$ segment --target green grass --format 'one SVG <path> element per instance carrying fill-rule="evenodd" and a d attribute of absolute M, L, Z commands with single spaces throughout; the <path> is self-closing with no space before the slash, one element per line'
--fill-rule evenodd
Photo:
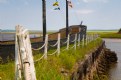
<path fill-rule="evenodd" d="M 88 31 L 88 34 L 92 34 L 96 33 L 100 35 L 101 38 L 116 38 L 121 39 L 121 34 L 116 33 L 119 31 Z"/>
<path fill-rule="evenodd" d="M 113 33 L 105 33 L 107 34 L 102 33 L 104 34 L 99 34 L 101 38 L 117 38 L 121 39 L 121 34 Z"/>
<path fill-rule="evenodd" d="M 87 45 L 89 46 L 81 47 L 80 45 L 80 49 L 78 46 L 77 50 L 72 49 L 70 50 L 61 52 L 59 56 L 54 55 L 52 56 L 48 56 L 48 59 L 46 60 L 42 60 L 36 63 L 35 64 L 36 74 L 37 80 L 69 80 L 72 72 L 75 70 L 75 67 L 74 67 L 77 62 L 84 59 L 85 55 L 86 54 L 91 52 L 96 47 L 100 45 L 98 44 L 100 44 L 102 40 L 100 39 L 96 39 L 98 40 L 92 41 L 92 42 Z M 11 63 L 0 65 L 0 76 L 2 79 L 3 80 L 14 80 L 14 62 L 11 62 Z M 35 60 L 42 56 L 42 55 L 36 53 L 40 53 L 38 52 L 33 52 L 37 55 L 34 56 L 34 60 Z M 49 54 L 53 52 L 53 50 L 52 50 L 48 52 L 50 53 Z M 66 47 L 62 47 L 61 49 L 62 49 Z M 61 73 L 62 71 L 66 73 Z"/>
<path fill-rule="evenodd" d="M 6 64 L 0 65 L 0 76 L 1 80 L 14 80 L 14 77 L 15 73 L 14 75 L 15 69 L 14 65 L 15 67 L 14 62 L 11 62 Z"/>

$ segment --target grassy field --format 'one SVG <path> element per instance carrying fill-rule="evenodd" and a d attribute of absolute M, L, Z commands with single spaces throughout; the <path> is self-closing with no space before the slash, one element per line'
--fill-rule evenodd
<path fill-rule="evenodd" d="M 109 30 L 105 31 L 97 30 L 99 31 L 94 30 L 96 31 L 88 31 L 89 34 L 94 34 L 95 33 L 99 34 L 101 38 L 116 38 L 121 39 L 121 34 L 116 33 L 119 31 L 115 30 L 112 30 L 110 31 L 111 30 L 107 31 Z"/>
<path fill-rule="evenodd" d="M 78 46 L 77 50 L 72 49 L 67 51 L 64 51 L 59 54 L 61 55 L 57 57 L 56 55 L 50 56 L 49 55 L 47 60 L 42 60 L 36 63 L 35 64 L 36 74 L 37 80 L 69 80 L 71 75 L 74 70 L 76 70 L 77 66 L 74 65 L 78 64 L 76 63 L 84 59 L 85 55 L 86 54 L 87 54 L 94 50 L 95 47 L 99 46 L 100 43 L 101 45 L 102 40 L 100 39 L 96 39 L 98 40 L 92 41 L 92 42 L 87 45 L 89 46 L 81 47 L 80 45 L 80 49 Z M 14 62 L 10 62 L 10 63 L 0 65 L 0 76 L 1 80 L 14 80 L 14 74 L 15 76 L 14 72 L 15 68 L 14 70 L 15 65 L 14 67 Z M 32 52 L 37 55 L 34 56 L 34 60 L 35 60 L 42 56 L 41 54 L 36 54 L 40 52 Z M 53 50 L 52 50 L 48 52 L 50 53 L 49 54 L 53 52 Z M 60 48 L 62 49 L 65 47 Z"/>

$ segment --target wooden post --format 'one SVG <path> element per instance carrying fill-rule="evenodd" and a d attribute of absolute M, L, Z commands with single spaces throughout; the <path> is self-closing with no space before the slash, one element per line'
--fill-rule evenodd
<path fill-rule="evenodd" d="M 92 34 L 92 42 L 94 39 L 94 34 Z"/>
<path fill-rule="evenodd" d="M 98 33 L 97 35 L 97 38 L 100 37 Z"/>
<path fill-rule="evenodd" d="M 91 36 L 90 35 L 92 34 L 89 34 L 89 44 L 91 41 Z"/>
<path fill-rule="evenodd" d="M 20 76 L 22 74 L 23 78 L 26 80 L 36 80 L 36 76 L 35 71 L 33 58 L 31 46 L 29 35 L 28 30 L 27 30 L 22 27 L 18 26 L 16 29 L 16 33 L 17 31 L 16 36 L 16 62 L 15 60 L 16 64 L 16 75 L 18 73 L 17 70 L 18 72 L 17 68 L 19 64 L 20 66 L 19 71 L 20 69 L 23 73 L 24 74 L 20 73 L 20 70 L 19 72 Z M 20 78 L 17 76 L 15 77 L 18 77 L 18 78 L 15 79 L 17 80 L 22 79 Z"/>
<path fill-rule="evenodd" d="M 84 39 L 85 41 L 84 36 L 84 34 L 83 36 L 82 45 L 84 48 L 85 43 Z"/>
<path fill-rule="evenodd" d="M 78 45 L 80 48 L 80 32 L 78 35 Z"/>
<path fill-rule="evenodd" d="M 93 40 L 95 40 L 95 34 L 93 34 Z"/>
<path fill-rule="evenodd" d="M 96 39 L 96 33 L 95 35 L 95 41 Z"/>
<path fill-rule="evenodd" d="M 60 33 L 58 33 L 58 43 L 57 47 L 58 55 L 57 53 L 58 57 L 60 53 Z"/>
<path fill-rule="evenodd" d="M 18 40 L 19 30 L 19 26 L 20 25 L 16 26 L 16 33 L 15 46 L 15 80 L 21 80 L 22 78 L 22 74 L 21 76 L 22 72 L 21 74 L 22 65 L 21 67 L 22 64 L 20 56 L 19 45 Z"/>
<path fill-rule="evenodd" d="M 74 47 L 76 51 L 76 46 L 77 38 L 77 34 L 75 34 L 75 38 Z"/>
<path fill-rule="evenodd" d="M 88 35 L 86 35 L 86 43 L 85 43 L 87 47 L 88 41 Z"/>
<path fill-rule="evenodd" d="M 91 43 L 93 41 L 93 37 L 91 33 Z"/>
<path fill-rule="evenodd" d="M 70 39 L 70 35 L 68 33 L 67 42 L 67 51 L 69 49 L 69 45 Z"/>
<path fill-rule="evenodd" d="M 47 55 L 48 45 L 48 35 L 47 33 L 45 38 L 45 42 L 44 55 L 44 59 L 47 59 Z"/>

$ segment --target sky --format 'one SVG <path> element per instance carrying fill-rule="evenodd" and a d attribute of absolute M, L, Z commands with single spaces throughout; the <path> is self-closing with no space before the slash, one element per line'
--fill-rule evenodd
<path fill-rule="evenodd" d="M 110 29 L 117 29 L 121 28 L 121 0 L 71 0 L 72 2 L 73 8 L 69 8 L 69 25 L 77 25 L 81 23 L 82 20 L 83 22 L 84 23 L 82 24 L 87 25 L 88 30 L 103 29 L 101 30 Z M 14 30 L 16 25 L 20 25 L 30 30 L 42 30 L 42 0 L 0 0 L 0 29 L 12 29 Z M 60 10 L 54 10 L 55 7 L 51 5 L 57 0 L 46 0 L 47 19 L 47 30 L 58 30 L 65 27 L 66 25 L 66 20 L 65 16 L 66 14 L 65 9 L 66 11 L 65 2 L 66 4 L 65 0 L 58 0 L 60 6 Z"/>

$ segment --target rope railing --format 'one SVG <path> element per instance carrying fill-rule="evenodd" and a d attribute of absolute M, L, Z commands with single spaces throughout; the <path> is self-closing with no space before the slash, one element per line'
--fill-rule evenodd
<path fill-rule="evenodd" d="M 64 44 L 62 45 L 67 44 L 68 40 L 68 38 L 65 42 L 61 41 L 61 43 Z"/>
<path fill-rule="evenodd" d="M 68 35 L 66 42 L 63 43 L 66 43 L 66 48 L 61 51 L 63 51 L 74 48 L 75 48 L 75 50 L 78 45 L 79 47 L 82 40 L 82 47 L 85 45 L 86 45 L 90 42 L 96 39 L 96 37 L 97 39 L 96 34 L 93 34 L 87 35 L 86 40 L 84 34 L 82 39 L 81 41 L 80 38 L 80 34 L 78 34 L 78 38 L 76 33 L 75 35 L 74 38 L 75 36 L 74 40 L 70 41 L 70 35 Z M 59 45 L 58 48 L 55 50 L 56 51 L 51 54 L 47 54 L 50 55 L 55 55 L 53 54 L 57 53 L 57 49 L 60 48 Z M 58 40 L 54 45 L 50 46 L 53 47 L 54 47 L 58 45 Z M 71 47 L 69 47 L 70 42 L 71 43 L 73 43 L 75 44 Z M 63 45 L 62 41 L 61 42 Z M 78 44 L 77 42 L 78 40 Z M 60 53 L 60 50 L 59 51 Z"/>
<path fill-rule="evenodd" d="M 70 40 L 70 36 L 69 33 L 66 41 L 66 48 L 61 51 L 64 51 L 69 49 Z M 63 43 L 62 42 L 62 44 L 63 44 Z"/>
<path fill-rule="evenodd" d="M 59 56 L 60 54 L 60 52 L 65 51 L 71 49 L 75 48 L 73 49 L 76 50 L 77 46 L 80 47 L 80 46 L 84 47 L 86 44 L 86 46 L 92 41 L 96 40 L 99 36 L 98 34 L 88 34 L 85 36 L 84 34 L 80 34 L 81 32 L 78 33 L 73 35 L 74 36 L 70 36 L 68 33 L 68 37 L 67 37 L 65 42 L 61 41 L 60 36 L 61 36 L 59 32 L 58 35 L 57 43 L 56 41 L 55 44 L 51 45 L 49 42 L 48 38 L 48 34 L 46 34 L 44 43 L 43 44 L 41 47 L 34 49 L 36 48 L 31 48 L 30 38 L 28 36 L 28 30 L 24 29 L 20 27 L 19 26 L 16 30 L 16 41 L 15 43 L 16 47 L 15 45 L 16 49 L 16 59 L 15 57 L 16 63 L 16 80 L 21 79 L 21 76 L 22 72 L 23 69 L 24 71 L 23 66 L 24 65 L 28 66 L 27 67 L 25 70 L 25 73 L 28 73 L 33 75 L 33 76 L 27 74 L 27 76 L 30 76 L 25 78 L 27 79 L 25 80 L 36 80 L 36 77 L 34 72 L 35 68 L 34 67 L 34 63 L 35 63 L 43 59 L 45 59 L 46 60 L 48 56 L 56 55 Z M 40 50 L 43 49 L 44 51 L 43 55 L 38 59 L 34 61 L 33 62 L 32 50 L 38 51 Z M 49 49 L 48 50 L 49 45 L 50 47 L 54 47 L 56 48 L 54 52 L 53 53 L 49 53 L 48 51 Z M 66 46 L 66 48 L 62 50 L 59 49 L 61 49 L 61 45 L 62 45 L 65 44 Z M 29 67 L 28 63 L 33 65 L 31 66 L 33 67 Z M 28 78 L 31 76 L 32 78 L 33 79 Z M 71 44 L 72 42 L 74 44 Z M 22 70 L 21 71 L 20 68 L 22 69 Z M 71 45 L 71 48 L 70 46 Z M 32 69 L 34 70 L 31 70 Z M 30 71 L 27 71 L 28 70 Z M 29 73 L 30 72 L 32 73 Z"/>
<path fill-rule="evenodd" d="M 75 34 L 75 39 L 72 41 L 74 41 L 74 45 L 71 47 L 70 48 L 70 49 L 75 48 L 76 51 L 76 47 L 77 39 L 77 34 Z"/>
<path fill-rule="evenodd" d="M 48 46 L 53 47 L 57 46 L 58 42 L 58 40 L 56 43 L 52 45 L 53 44 L 48 43 Z"/>
<path fill-rule="evenodd" d="M 75 42 L 75 38 L 74 40 L 70 41 L 71 43 Z"/>
<path fill-rule="evenodd" d="M 70 43 L 74 43 L 75 41 L 75 34 L 71 34 L 70 37 Z"/>
<path fill-rule="evenodd" d="M 44 53 L 40 58 L 34 61 L 34 63 L 35 63 L 43 59 L 45 55 Z"/>
<path fill-rule="evenodd" d="M 57 52 L 57 50 L 51 54 L 48 54 L 48 56 L 51 56 L 56 54 Z"/>
<path fill-rule="evenodd" d="M 40 50 L 45 47 L 45 42 L 42 46 L 36 49 L 34 48 L 31 49 L 36 51 L 39 50 Z"/>

